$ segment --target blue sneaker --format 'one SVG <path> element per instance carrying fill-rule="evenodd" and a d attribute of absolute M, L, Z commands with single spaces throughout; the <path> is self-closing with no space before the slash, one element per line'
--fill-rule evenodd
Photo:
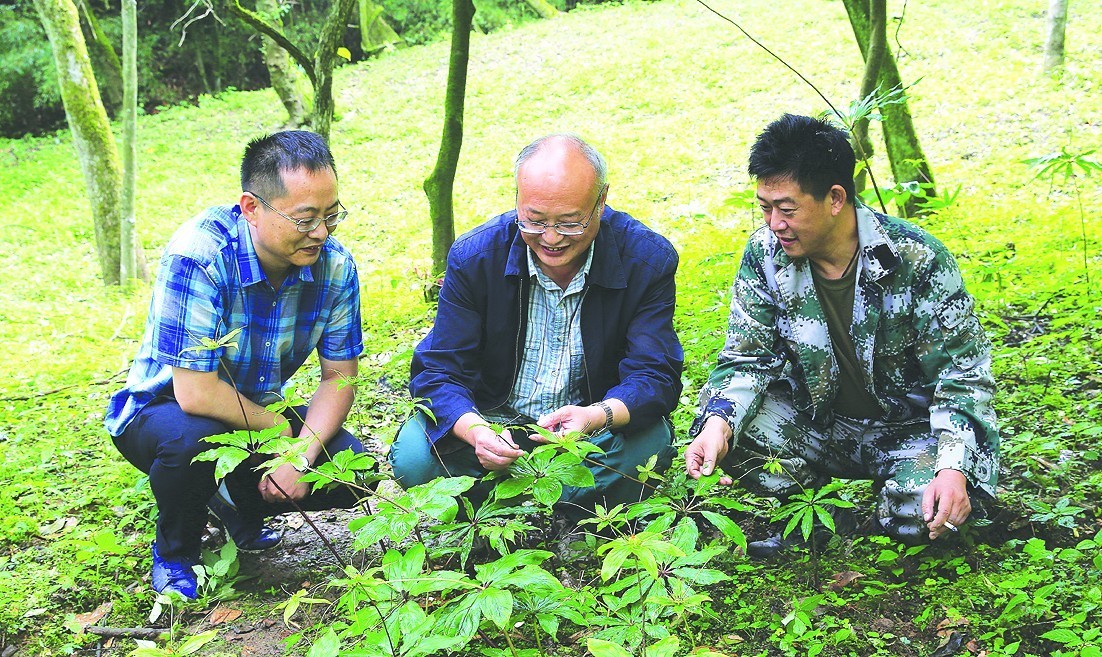
<path fill-rule="evenodd" d="M 197 588 L 197 576 L 192 567 L 196 562 L 190 559 L 169 560 L 165 559 L 159 554 L 155 540 L 152 544 L 152 586 L 156 592 L 166 594 L 175 592 L 187 599 L 193 600 L 198 597 Z"/>
<path fill-rule="evenodd" d="M 260 552 L 269 550 L 281 544 L 282 540 L 282 533 L 264 525 L 262 519 L 247 519 L 243 517 L 222 486 L 208 502 L 208 507 L 221 522 L 227 534 L 233 541 L 239 550 L 247 552 Z"/>

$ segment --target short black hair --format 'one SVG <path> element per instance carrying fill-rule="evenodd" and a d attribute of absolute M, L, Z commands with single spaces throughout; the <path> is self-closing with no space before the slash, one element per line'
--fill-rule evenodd
<path fill-rule="evenodd" d="M 749 174 L 759 180 L 777 179 L 795 181 L 802 190 L 817 200 L 823 200 L 835 184 L 845 189 L 848 203 L 855 203 L 854 171 L 856 159 L 846 131 L 824 120 L 786 113 L 780 118 L 770 123 L 757 138 L 751 149 L 748 168 Z"/>
<path fill-rule="evenodd" d="M 313 132 L 298 130 L 287 130 L 252 139 L 246 148 L 241 163 L 241 190 L 258 194 L 265 198 L 279 198 L 288 193 L 282 179 L 282 173 L 302 168 L 312 172 L 331 170 L 336 177 L 335 161 L 329 148 L 321 136 Z"/>

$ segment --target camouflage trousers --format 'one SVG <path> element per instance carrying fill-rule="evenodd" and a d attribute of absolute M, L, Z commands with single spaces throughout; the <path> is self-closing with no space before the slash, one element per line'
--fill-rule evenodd
<path fill-rule="evenodd" d="M 900 422 L 836 417 L 832 425 L 824 429 L 794 408 L 785 389 L 770 388 L 760 409 L 721 466 L 744 487 L 757 495 L 776 498 L 783 502 L 802 490 L 822 487 L 834 477 L 872 480 L 878 492 L 877 518 L 884 532 L 911 545 L 927 540 L 928 533 L 921 506 L 923 493 L 936 474 L 937 439 L 931 435 L 928 417 Z M 765 469 L 766 462 L 776 461 L 780 468 Z"/>

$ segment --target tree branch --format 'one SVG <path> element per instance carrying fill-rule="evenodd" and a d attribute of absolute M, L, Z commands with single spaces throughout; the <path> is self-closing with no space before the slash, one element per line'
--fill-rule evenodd
<path fill-rule="evenodd" d="M 242 7 L 239 0 L 227 0 L 226 5 L 229 11 L 264 35 L 269 37 L 290 54 L 305 71 L 312 85 L 316 87 L 317 78 L 313 60 L 309 57 L 280 31 L 255 12 Z"/>

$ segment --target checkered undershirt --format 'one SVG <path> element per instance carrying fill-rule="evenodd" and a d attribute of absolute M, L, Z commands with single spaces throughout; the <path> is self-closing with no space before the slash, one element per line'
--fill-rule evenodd
<path fill-rule="evenodd" d="M 538 267 L 531 250 L 527 250 L 528 266 L 535 283 L 529 300 L 527 329 L 516 381 L 505 405 L 485 415 L 495 422 L 525 422 L 536 419 L 565 405 L 581 403 L 584 374 L 584 357 L 581 329 L 581 306 L 584 296 L 585 282 L 591 267 L 594 251 L 591 245 L 583 266 L 564 291 Z"/>

